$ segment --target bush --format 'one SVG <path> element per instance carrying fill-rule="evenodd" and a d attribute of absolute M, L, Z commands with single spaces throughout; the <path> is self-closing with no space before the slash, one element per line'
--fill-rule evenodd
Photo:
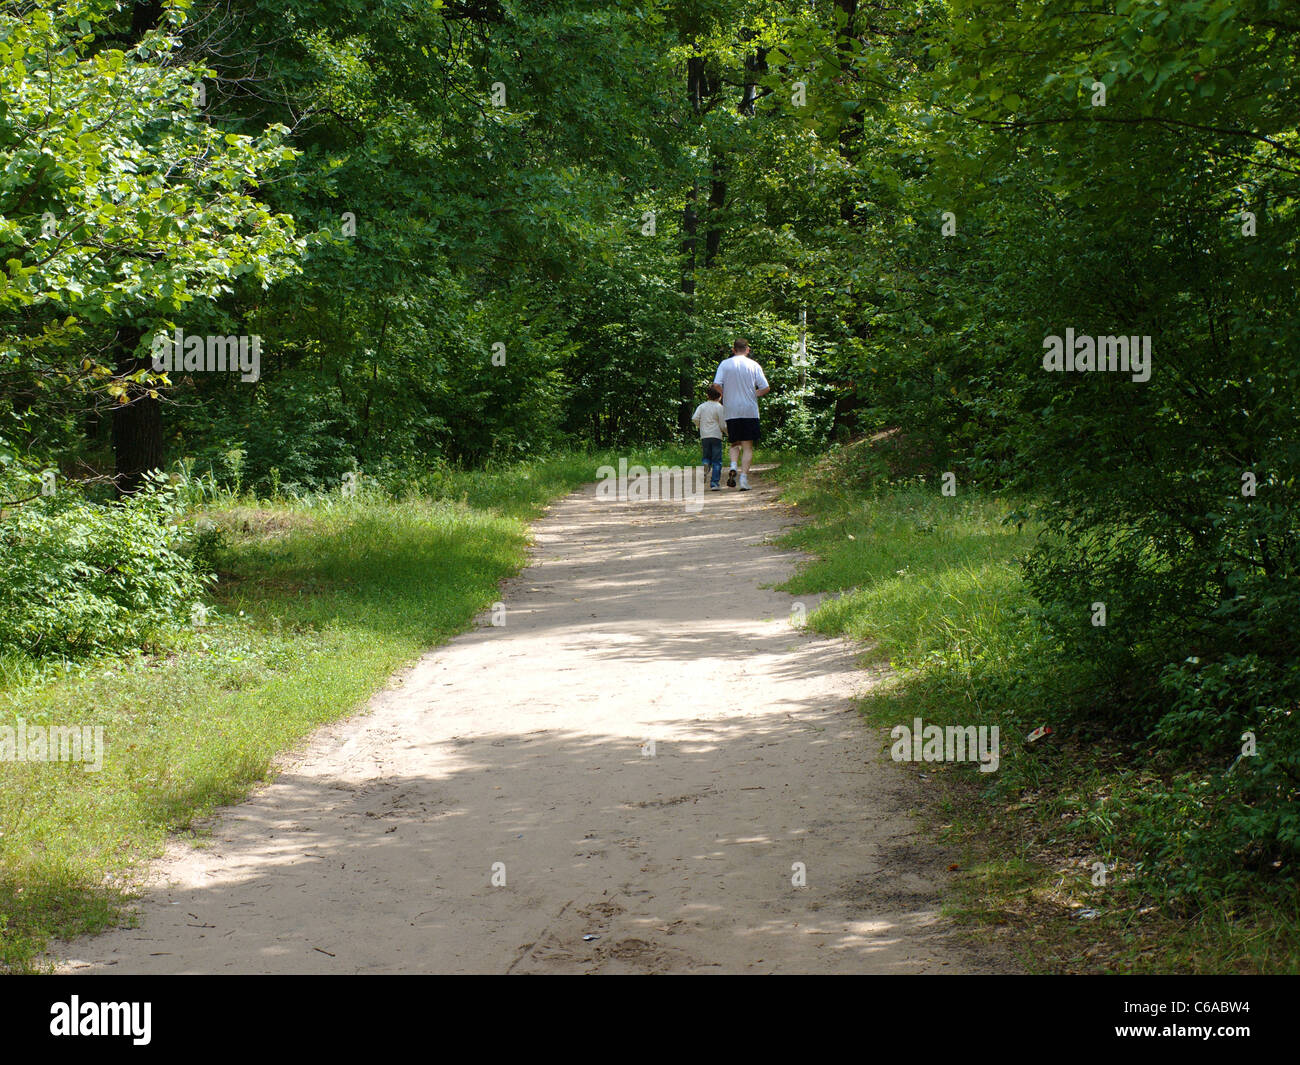
<path fill-rule="evenodd" d="M 1157 872 L 1174 894 L 1200 897 L 1215 891 L 1237 889 L 1251 876 L 1265 876 L 1285 888 L 1300 872 L 1300 720 L 1294 711 L 1300 696 L 1300 668 L 1294 663 L 1280 665 L 1250 654 L 1226 655 L 1216 662 L 1191 658 L 1162 672 L 1160 682 L 1173 703 L 1154 730 L 1156 741 L 1173 750 L 1202 752 L 1217 768 L 1180 775 L 1166 800 L 1175 806 L 1168 811 L 1158 806 L 1149 811 L 1148 849 Z"/>
<path fill-rule="evenodd" d="M 65 488 L 52 497 L 34 499 L 13 510 L 0 523 L 0 652 L 15 651 L 35 656 L 73 656 L 138 647 L 174 618 L 188 614 L 206 581 L 179 552 L 189 531 L 174 522 L 178 508 L 174 492 L 157 479 L 134 497 L 107 506 L 88 502 L 74 489 Z"/>
<path fill-rule="evenodd" d="M 827 447 L 832 411 L 826 411 L 819 414 L 812 411 L 802 395 L 795 395 L 787 404 L 775 401 L 769 406 L 772 416 L 778 423 L 776 429 L 762 441 L 763 446 L 780 450 L 787 450 L 805 454 L 819 453 Z"/>

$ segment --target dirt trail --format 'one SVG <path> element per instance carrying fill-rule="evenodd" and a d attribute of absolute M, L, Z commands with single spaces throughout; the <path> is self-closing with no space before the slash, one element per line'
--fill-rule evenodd
<path fill-rule="evenodd" d="M 180 973 L 353 972 L 973 972 L 999 967 L 956 945 L 936 917 L 936 889 L 948 858 L 918 838 L 906 813 L 917 785 L 882 758 L 880 741 L 853 712 L 852 697 L 869 682 L 846 643 L 807 637 L 791 628 L 792 597 L 769 588 L 787 577 L 797 559 L 767 542 L 794 519 L 759 473 L 752 493 L 710 493 L 695 515 L 678 503 L 597 503 L 591 487 L 556 503 L 538 524 L 532 565 L 505 587 L 506 625 L 481 627 L 430 653 L 373 700 L 368 712 L 318 731 L 270 784 L 214 820 L 211 838 L 202 848 L 176 843 L 156 866 L 136 927 L 62 945 L 63 971 Z M 807 886 L 793 886 L 793 863 L 804 863 Z"/>

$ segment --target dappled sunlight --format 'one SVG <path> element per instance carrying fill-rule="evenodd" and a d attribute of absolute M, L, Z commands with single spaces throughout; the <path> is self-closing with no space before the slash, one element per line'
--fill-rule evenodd
<path fill-rule="evenodd" d="M 819 971 L 837 967 L 885 972 L 928 971 L 939 957 L 963 965 L 932 929 L 936 907 L 935 855 L 892 873 L 883 856 L 907 827 L 907 778 L 881 766 L 881 743 L 858 722 L 852 697 L 870 680 L 855 670 L 853 647 L 802 634 L 792 622 L 792 597 L 770 589 L 795 558 L 766 545 L 789 515 L 771 505 L 770 490 L 725 497 L 698 524 L 677 508 L 594 504 L 580 493 L 555 505 L 538 528 L 534 565 L 502 589 L 504 613 L 427 655 L 374 699 L 367 715 L 326 728 L 272 784 L 216 821 L 211 840 L 198 849 L 175 846 L 145 904 L 142 927 L 72 947 L 71 969 L 121 966 L 154 971 Z M 743 533 L 732 538 L 717 527 L 732 515 Z"/>

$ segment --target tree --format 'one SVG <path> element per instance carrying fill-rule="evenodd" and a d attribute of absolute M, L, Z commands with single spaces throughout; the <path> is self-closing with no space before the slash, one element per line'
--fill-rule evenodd
<path fill-rule="evenodd" d="M 6 269 L 0 280 L 0 312 L 13 382 L 30 390 L 83 386 L 114 402 L 118 489 L 132 492 L 146 472 L 162 462 L 155 375 L 148 356 L 152 339 L 190 305 L 218 300 L 243 284 L 267 285 L 292 270 L 303 246 L 287 216 L 270 213 L 255 195 L 261 176 L 292 158 L 279 127 L 251 136 L 224 132 L 206 123 L 194 95 L 204 70 L 173 62 L 178 41 L 169 31 L 183 21 L 187 3 L 167 5 L 167 29 L 147 31 L 129 50 L 98 48 L 97 33 L 109 26 L 120 5 L 27 3 L 0 15 L 0 160 L 0 250 Z M 78 347 L 90 338 L 107 333 L 118 351 L 114 366 Z"/>

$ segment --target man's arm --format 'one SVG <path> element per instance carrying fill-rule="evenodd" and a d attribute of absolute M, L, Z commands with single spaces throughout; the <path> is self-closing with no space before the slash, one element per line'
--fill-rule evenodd
<path fill-rule="evenodd" d="M 766 386 L 755 390 L 757 391 L 755 393 L 756 398 L 764 396 L 770 392 L 770 386 Z"/>

